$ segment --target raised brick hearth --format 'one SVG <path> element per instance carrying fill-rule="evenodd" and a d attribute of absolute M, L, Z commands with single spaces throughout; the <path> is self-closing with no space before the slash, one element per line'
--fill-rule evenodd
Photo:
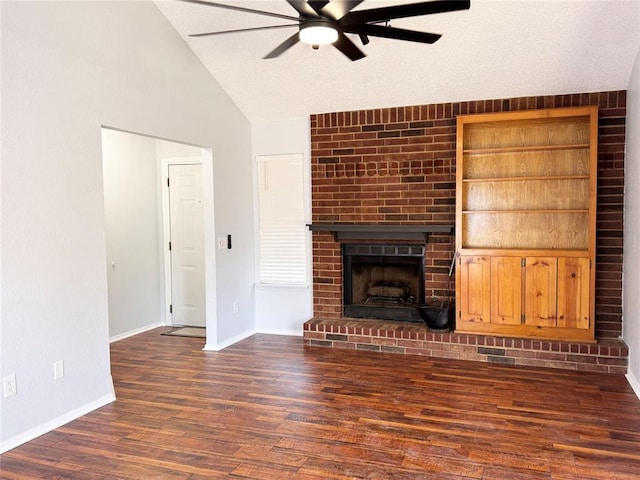
<path fill-rule="evenodd" d="M 533 366 L 617 374 L 626 374 L 629 350 L 623 342 L 613 339 L 602 339 L 596 344 L 589 344 L 561 341 L 496 337 L 479 335 L 450 333 L 434 333 L 427 330 L 426 326 L 400 322 L 359 319 L 323 319 L 315 318 L 305 323 L 303 335 L 305 345 L 402 354 L 421 355 L 443 358 L 451 358 L 505 364 Z"/>
<path fill-rule="evenodd" d="M 406 353 L 619 373 L 626 371 L 627 349 L 618 339 L 622 330 L 622 266 L 624 155 L 626 109 L 626 91 L 607 92 L 475 101 L 320 114 L 311 116 L 312 224 L 397 225 L 452 224 L 455 220 L 455 119 L 458 114 L 480 113 L 560 107 L 599 105 L 597 230 L 596 235 L 596 344 L 589 344 L 452 334 L 432 334 L 422 325 L 397 325 L 393 322 L 343 319 L 341 243 L 357 240 L 340 240 L 330 231 L 313 231 L 313 279 L 314 319 L 306 323 L 304 329 L 305 344 Z M 425 246 L 425 298 L 454 299 L 455 283 L 448 270 L 455 251 L 454 234 L 430 234 L 427 242 L 418 242 Z"/>

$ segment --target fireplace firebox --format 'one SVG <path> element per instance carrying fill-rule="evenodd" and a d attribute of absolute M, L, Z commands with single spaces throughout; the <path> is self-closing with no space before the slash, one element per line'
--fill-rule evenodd
<path fill-rule="evenodd" d="M 425 274 L 424 263 L 425 247 L 420 245 L 392 245 L 343 243 L 342 247 L 343 269 L 343 312 L 346 317 L 405 321 L 422 323 L 422 319 L 414 306 L 425 302 Z"/>

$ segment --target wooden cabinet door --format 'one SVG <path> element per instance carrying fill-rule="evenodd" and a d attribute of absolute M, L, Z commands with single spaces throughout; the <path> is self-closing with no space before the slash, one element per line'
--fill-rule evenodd
<path fill-rule="evenodd" d="M 540 326 L 555 327 L 557 323 L 557 258 L 549 257 L 527 257 L 525 267 L 525 293 L 524 297 L 525 307 L 525 324 L 532 326 Z"/>
<path fill-rule="evenodd" d="M 522 272 L 521 257 L 491 257 L 491 323 L 514 325 L 520 325 L 522 314 Z"/>
<path fill-rule="evenodd" d="M 490 264 L 489 257 L 481 256 L 460 256 L 460 276 L 459 289 L 460 315 L 459 320 L 463 322 L 490 322 Z"/>
<path fill-rule="evenodd" d="M 590 262 L 588 258 L 558 258 L 558 295 L 557 299 L 558 317 L 557 327 L 587 329 L 591 326 L 590 325 Z"/>

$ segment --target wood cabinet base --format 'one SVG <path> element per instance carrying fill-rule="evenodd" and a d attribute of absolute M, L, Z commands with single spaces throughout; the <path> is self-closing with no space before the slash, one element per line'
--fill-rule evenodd
<path fill-rule="evenodd" d="M 591 330 L 579 330 L 570 328 L 548 327 L 535 327 L 523 325 L 498 325 L 490 323 L 474 322 L 465 322 L 457 321 L 455 328 L 455 333 L 466 333 L 484 335 L 524 338 L 534 338 L 542 340 L 560 340 L 575 341 L 581 343 L 596 343 Z"/>

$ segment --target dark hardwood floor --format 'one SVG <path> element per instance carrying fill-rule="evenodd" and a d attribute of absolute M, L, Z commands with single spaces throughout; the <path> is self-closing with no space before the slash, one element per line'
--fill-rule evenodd
<path fill-rule="evenodd" d="M 0 456 L 1 479 L 192 479 L 426 479 L 640 479 L 640 403 L 623 376 L 528 368 L 461 361 L 321 348 L 304 348 L 300 338 L 258 334 L 218 353 L 202 351 L 203 339 L 161 336 L 161 328 L 117 342 L 110 347 L 117 401 Z"/>

